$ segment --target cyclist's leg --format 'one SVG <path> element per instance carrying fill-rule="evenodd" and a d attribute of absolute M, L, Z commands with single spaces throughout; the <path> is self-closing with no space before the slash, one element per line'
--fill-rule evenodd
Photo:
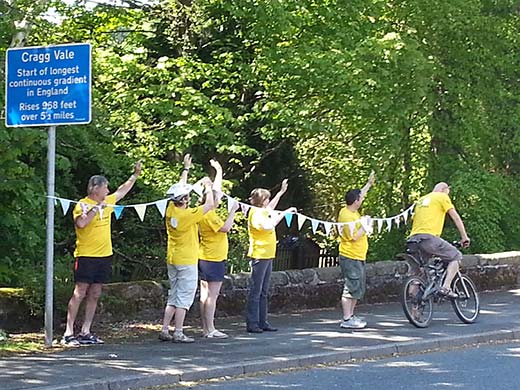
<path fill-rule="evenodd" d="M 459 264 L 463 254 L 451 244 L 439 237 L 432 235 L 422 241 L 421 242 L 421 249 L 431 256 L 435 256 L 441 259 L 446 267 L 447 272 L 442 287 L 443 291 L 450 291 L 450 287 L 453 280 L 459 270 Z"/>

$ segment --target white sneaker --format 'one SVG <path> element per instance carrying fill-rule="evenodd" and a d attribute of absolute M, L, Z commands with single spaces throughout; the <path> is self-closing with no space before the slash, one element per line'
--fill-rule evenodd
<path fill-rule="evenodd" d="M 192 338 L 187 336 L 182 332 L 174 332 L 173 337 L 173 341 L 177 343 L 192 343 L 195 341 L 194 338 Z"/>
<path fill-rule="evenodd" d="M 204 337 L 209 338 L 214 338 L 225 339 L 229 337 L 228 335 L 220 331 L 215 329 L 204 336 Z"/>
<path fill-rule="evenodd" d="M 367 323 L 364 321 L 355 316 L 352 316 L 351 318 L 347 320 L 343 320 L 340 325 L 341 328 L 354 329 L 362 329 L 366 327 Z"/>

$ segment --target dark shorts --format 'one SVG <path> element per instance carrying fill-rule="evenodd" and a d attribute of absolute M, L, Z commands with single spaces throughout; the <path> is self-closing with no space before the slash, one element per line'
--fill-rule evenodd
<path fill-rule="evenodd" d="M 342 296 L 343 298 L 360 299 L 364 296 L 366 288 L 366 274 L 365 261 L 347 258 L 340 255 L 339 260 L 340 266 L 344 280 L 344 286 Z"/>
<path fill-rule="evenodd" d="M 100 284 L 104 284 L 110 281 L 112 273 L 112 256 L 105 257 L 76 257 L 74 265 L 74 279 L 75 283 Z"/>
<path fill-rule="evenodd" d="M 409 240 L 420 240 L 419 249 L 424 255 L 429 256 L 435 256 L 440 258 L 445 264 L 454 261 L 460 261 L 462 258 L 462 254 L 459 250 L 449 243 L 443 239 L 439 237 L 428 234 L 417 234 L 410 237 L 409 236 Z"/>
<path fill-rule="evenodd" d="M 215 261 L 198 260 L 198 266 L 199 276 L 200 280 L 211 282 L 223 281 L 225 276 L 226 268 L 226 261 L 214 262 Z"/>

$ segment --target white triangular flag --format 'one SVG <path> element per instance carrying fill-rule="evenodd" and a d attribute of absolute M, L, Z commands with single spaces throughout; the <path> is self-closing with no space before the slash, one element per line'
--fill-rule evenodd
<path fill-rule="evenodd" d="M 100 221 L 101 220 L 103 219 L 103 215 L 104 209 L 103 207 L 97 207 L 98 212 L 99 216 Z"/>
<path fill-rule="evenodd" d="M 70 205 L 70 200 L 59 198 L 60 203 L 62 208 L 63 214 L 66 215 Z"/>
<path fill-rule="evenodd" d="M 404 224 L 408 223 L 407 222 L 409 209 L 405 210 L 402 214 L 404 220 Z"/>
<path fill-rule="evenodd" d="M 385 220 L 387 224 L 387 231 L 390 232 L 392 227 L 392 219 L 390 218 L 389 218 L 385 219 Z"/>
<path fill-rule="evenodd" d="M 139 204 L 139 205 L 135 205 L 133 206 L 137 213 L 141 221 L 144 221 L 144 218 L 146 211 L 147 204 Z"/>
<path fill-rule="evenodd" d="M 327 236 L 330 235 L 332 224 L 329 222 L 323 222 L 324 227 L 325 231 L 325 232 Z"/>
<path fill-rule="evenodd" d="M 378 233 L 380 233 L 383 225 L 384 220 L 383 219 L 379 219 L 378 217 L 377 222 Z"/>
<path fill-rule="evenodd" d="M 306 216 L 301 214 L 297 214 L 298 228 L 298 230 L 302 230 L 301 229 L 307 218 Z"/>
<path fill-rule="evenodd" d="M 397 228 L 399 228 L 400 224 L 400 215 L 399 215 L 397 216 L 396 216 L 394 220 Z"/>
<path fill-rule="evenodd" d="M 319 221 L 314 219 L 311 219 L 312 232 L 315 234 L 317 229 L 319 225 Z"/>
<path fill-rule="evenodd" d="M 165 217 L 165 212 L 168 201 L 168 199 L 165 199 L 155 202 L 155 205 L 163 218 Z"/>
<path fill-rule="evenodd" d="M 228 213 L 230 213 L 232 209 L 233 209 L 237 202 L 234 198 L 228 197 L 227 200 L 228 201 L 227 206 Z"/>
<path fill-rule="evenodd" d="M 339 235 L 342 236 L 342 234 L 344 226 L 343 224 L 338 224 L 336 225 Z"/>
<path fill-rule="evenodd" d="M 350 232 L 351 237 L 355 236 L 354 235 L 355 227 L 356 223 L 354 222 L 349 222 L 348 224 Z"/>
<path fill-rule="evenodd" d="M 242 211 L 246 216 L 248 212 L 251 207 L 250 205 L 244 203 L 240 203 L 240 207 L 241 207 Z"/>
<path fill-rule="evenodd" d="M 202 184 L 201 181 L 199 181 L 194 184 L 193 183 L 192 190 L 200 197 L 202 197 L 203 191 L 204 189 Z"/>

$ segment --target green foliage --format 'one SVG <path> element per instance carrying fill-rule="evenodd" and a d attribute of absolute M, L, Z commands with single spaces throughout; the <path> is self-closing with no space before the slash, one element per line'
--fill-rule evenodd
<path fill-rule="evenodd" d="M 452 184 L 454 201 L 478 252 L 520 249 L 518 225 L 520 148 L 519 66 L 520 13 L 514 1 L 462 0 L 434 3 L 423 0 L 404 2 L 315 0 L 261 1 L 200 0 L 192 2 L 161 2 L 155 5 L 120 7 L 99 5 L 90 10 L 79 4 L 18 1 L 15 8 L 0 3 L 0 63 L 17 32 L 21 32 L 27 45 L 90 41 L 93 45 L 93 124 L 57 128 L 56 195 L 71 199 L 83 198 L 87 181 L 92 174 L 106 174 L 113 190 L 130 175 L 133 162 L 142 158 L 144 166 L 142 177 L 122 204 L 142 203 L 163 198 L 165 190 L 178 179 L 183 154 L 190 151 L 196 163 L 189 180 L 194 181 L 209 173 L 208 159 L 215 157 L 221 162 L 233 196 L 245 200 L 253 187 L 265 187 L 275 192 L 284 176 L 290 179 L 290 187 L 279 208 L 295 205 L 306 215 L 325 220 L 335 220 L 347 189 L 363 186 L 371 170 L 376 170 L 376 184 L 365 200 L 363 212 L 378 218 L 398 214 L 440 180 Z M 7 129 L 0 123 L 0 234 L 0 285 L 29 286 L 33 298 L 42 293 L 45 223 L 46 135 L 41 129 Z M 144 223 L 128 208 L 119 221 L 113 221 L 114 281 L 165 277 L 166 232 L 158 210 L 148 209 Z M 70 267 L 74 242 L 72 218 L 56 214 L 56 280 L 70 296 Z M 402 247 L 408 228 L 404 227 L 373 236 L 368 259 L 391 259 Z M 230 236 L 229 265 L 235 273 L 248 268 L 244 255 L 247 245 L 246 221 L 240 216 Z M 57 25 L 42 16 L 51 4 L 64 19 Z M 0 101 L 4 98 L 4 66 L 0 68 Z M 19 30 L 14 26 L 27 16 L 29 27 Z M 447 225 L 446 238 L 457 237 L 452 224 Z M 336 246 L 334 241 L 326 238 L 321 245 Z M 279 229 L 280 236 L 295 231 Z"/>

